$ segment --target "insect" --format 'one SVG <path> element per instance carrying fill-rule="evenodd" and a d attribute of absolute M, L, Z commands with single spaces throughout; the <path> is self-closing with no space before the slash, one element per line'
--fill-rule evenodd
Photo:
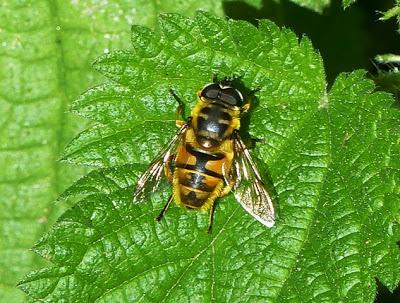
<path fill-rule="evenodd" d="M 176 125 L 180 128 L 173 138 L 154 160 L 146 172 L 140 177 L 135 190 L 133 199 L 136 204 L 147 199 L 148 194 L 154 193 L 158 188 L 163 177 L 167 179 L 172 186 L 173 192 L 156 220 L 160 221 L 172 202 L 189 209 L 205 211 L 209 211 L 209 223 L 208 232 L 211 232 L 217 198 L 225 196 L 232 191 L 238 201 L 247 212 L 267 227 L 272 227 L 275 222 L 275 214 L 272 200 L 250 155 L 239 133 L 241 118 L 250 108 L 250 102 L 245 102 L 242 93 L 233 87 L 221 82 L 216 82 L 206 85 L 197 93 L 199 101 L 192 110 L 191 115 L 186 121 L 176 119 Z M 179 104 L 177 112 L 183 113 L 183 103 L 175 93 L 170 91 Z"/>

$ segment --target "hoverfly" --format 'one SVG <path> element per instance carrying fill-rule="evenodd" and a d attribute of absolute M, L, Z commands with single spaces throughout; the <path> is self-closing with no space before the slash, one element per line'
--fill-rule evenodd
<path fill-rule="evenodd" d="M 160 221 L 173 200 L 180 206 L 195 210 L 209 211 L 209 222 L 208 233 L 211 230 L 217 198 L 225 196 L 232 191 L 238 201 L 247 212 L 267 227 L 272 227 L 275 222 L 275 213 L 271 198 L 251 157 L 249 152 L 239 134 L 241 116 L 250 109 L 250 102 L 245 102 L 242 93 L 233 87 L 221 82 L 216 82 L 206 85 L 197 93 L 199 100 L 192 110 L 191 115 L 186 121 L 176 119 L 176 125 L 180 128 L 173 138 L 154 160 L 146 172 L 140 178 L 135 189 L 133 201 L 137 203 L 146 200 L 147 194 L 155 192 L 159 187 L 162 176 L 167 178 L 173 189 L 173 192 L 156 220 Z M 183 111 L 183 103 L 175 93 L 170 91 L 179 104 L 177 113 Z"/>

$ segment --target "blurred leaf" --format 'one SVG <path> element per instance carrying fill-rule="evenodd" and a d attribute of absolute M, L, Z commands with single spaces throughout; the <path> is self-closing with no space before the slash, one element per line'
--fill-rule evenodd
<path fill-rule="evenodd" d="M 395 17 L 399 18 L 400 12 L 400 1 L 398 0 L 397 0 L 396 5 L 396 6 L 383 13 L 382 14 L 382 18 L 381 16 L 380 20 L 387 20 L 391 18 Z"/>
<path fill-rule="evenodd" d="M 322 61 L 307 38 L 299 40 L 290 30 L 278 28 L 270 21 L 260 21 L 258 29 L 244 22 L 221 19 L 205 13 L 199 13 L 192 19 L 173 14 L 161 15 L 159 21 L 161 33 L 139 26 L 132 27 L 132 50 L 113 52 L 98 58 L 94 67 L 113 81 L 87 90 L 72 106 L 73 111 L 96 123 L 80 134 L 67 146 L 64 161 L 98 168 L 67 189 L 62 198 L 81 197 L 81 201 L 62 215 L 54 226 L 33 249 L 53 265 L 29 274 L 19 285 L 34 299 L 47 302 L 67 301 L 94 302 L 189 302 L 373 302 L 376 292 L 376 277 L 392 290 L 400 280 L 400 254 L 396 243 L 400 238 L 398 221 L 399 215 L 400 140 L 398 122 L 399 112 L 391 107 L 393 100 L 388 94 L 374 92 L 373 82 L 365 79 L 362 71 L 339 75 L 331 90 L 327 93 Z M 196 91 L 209 82 L 213 72 L 220 76 L 238 76 L 248 89 L 258 89 L 256 106 L 251 114 L 249 130 L 254 137 L 265 138 L 266 143 L 257 145 L 252 152 L 266 166 L 277 195 L 276 201 L 279 205 L 279 219 L 275 227 L 267 229 L 246 213 L 230 194 L 218 202 L 213 235 L 206 234 L 207 215 L 172 206 L 163 221 L 158 225 L 153 221 L 168 198 L 171 189 L 160 190 L 151 200 L 137 206 L 131 203 L 133 189 L 138 176 L 174 133 L 174 115 L 176 103 L 167 91 L 172 88 L 190 109 L 196 102 Z"/>
<path fill-rule="evenodd" d="M 378 70 L 378 71 L 377 75 L 373 76 L 372 78 L 380 90 L 386 91 L 394 94 L 398 100 L 399 102 L 400 84 L 400 73 L 398 69 L 389 69 L 388 71 L 384 70 Z"/>
<path fill-rule="evenodd" d="M 379 89 L 391 93 L 396 97 L 397 101 L 399 101 L 400 83 L 400 71 L 399 73 L 400 56 L 395 54 L 385 54 L 381 55 L 376 55 L 375 59 L 377 71 L 376 75 L 371 76 L 373 80 Z"/>
<path fill-rule="evenodd" d="M 326 7 L 330 6 L 331 2 L 330 0 L 290 0 L 290 1 L 299 5 L 300 6 L 305 7 L 314 11 L 321 13 Z"/>
<path fill-rule="evenodd" d="M 322 13 L 324 9 L 325 9 L 332 5 L 332 1 L 330 0 L 288 0 L 302 7 L 308 8 L 309 9 L 318 13 Z M 343 8 L 347 8 L 357 0 L 343 0 Z M 281 0 L 272 0 L 277 2 L 281 2 Z M 248 3 L 250 1 L 243 1 Z"/>
<path fill-rule="evenodd" d="M 352 4 L 356 2 L 356 0 L 343 0 L 343 4 L 344 8 L 347 8 Z"/>
<path fill-rule="evenodd" d="M 263 0 L 240 0 L 240 2 L 243 2 L 253 6 L 256 8 L 260 9 L 261 8 L 263 4 Z M 226 1 L 221 1 L 224 2 L 238 2 L 235 0 L 224 0 Z M 275 0 L 278 1 L 280 0 Z"/>
<path fill-rule="evenodd" d="M 400 0 L 396 0 L 396 5 L 392 8 L 387 11 L 382 13 L 382 16 L 378 19 L 385 21 L 395 17 L 397 21 L 397 24 L 400 25 Z M 398 29 L 398 32 L 400 32 L 400 29 Z"/>

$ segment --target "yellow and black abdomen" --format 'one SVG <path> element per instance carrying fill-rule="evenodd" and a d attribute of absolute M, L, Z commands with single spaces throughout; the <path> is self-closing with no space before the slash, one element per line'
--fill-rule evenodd
<path fill-rule="evenodd" d="M 224 173 L 229 172 L 231 165 L 234 151 L 233 149 L 232 134 L 234 130 L 239 128 L 240 122 L 239 118 L 240 110 L 234 106 L 228 106 L 221 103 L 214 103 L 202 98 L 192 111 L 192 117 L 190 121 L 190 126 L 178 148 L 175 160 L 175 168 L 173 177 L 174 197 L 176 202 L 189 208 L 207 210 L 211 207 L 216 199 L 220 196 L 221 192 L 226 185 Z"/>
<path fill-rule="evenodd" d="M 189 208 L 207 210 L 218 196 L 224 186 L 224 177 L 222 173 L 222 166 L 228 164 L 227 162 L 230 157 L 226 157 L 225 153 L 220 151 L 211 152 L 200 148 L 196 142 L 187 141 L 182 143 L 178 150 L 175 162 L 175 168 L 173 180 L 175 201 Z"/>

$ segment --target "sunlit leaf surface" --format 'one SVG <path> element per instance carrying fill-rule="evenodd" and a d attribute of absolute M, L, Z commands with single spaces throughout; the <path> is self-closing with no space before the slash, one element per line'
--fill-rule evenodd
<path fill-rule="evenodd" d="M 66 191 L 61 198 L 81 197 L 81 201 L 62 215 L 54 226 L 33 248 L 38 254 L 50 261 L 51 265 L 29 274 L 19 285 L 33 299 L 48 302 L 159 302 L 373 302 L 376 292 L 375 277 L 393 290 L 400 278 L 400 254 L 396 243 L 399 239 L 399 111 L 391 107 L 393 101 L 387 94 L 374 92 L 374 86 L 361 71 L 341 75 L 327 92 L 322 62 L 308 39 L 298 40 L 291 31 L 278 29 L 272 22 L 260 21 L 258 29 L 244 22 L 229 21 L 200 12 L 193 19 L 173 14 L 162 14 L 159 19 L 160 34 L 138 25 L 132 28 L 132 49 L 105 54 L 96 61 L 95 68 L 112 80 L 89 90 L 76 100 L 72 107 L 73 112 L 93 121 L 93 126 L 81 133 L 66 147 L 62 161 L 97 168 Z M 171 189 L 160 190 L 151 201 L 137 205 L 131 203 L 133 189 L 138 176 L 174 133 L 175 101 L 167 91 L 171 88 L 185 101 L 188 111 L 196 101 L 196 91 L 209 82 L 214 72 L 219 76 L 238 76 L 248 89 L 258 89 L 256 106 L 250 116 L 248 129 L 251 136 L 266 139 L 251 151 L 261 164 L 263 174 L 270 177 L 279 207 L 279 217 L 275 226 L 269 230 L 245 213 L 231 194 L 218 202 L 213 235 L 206 234 L 207 216 L 173 206 L 159 225 L 154 220 L 168 197 Z"/>

